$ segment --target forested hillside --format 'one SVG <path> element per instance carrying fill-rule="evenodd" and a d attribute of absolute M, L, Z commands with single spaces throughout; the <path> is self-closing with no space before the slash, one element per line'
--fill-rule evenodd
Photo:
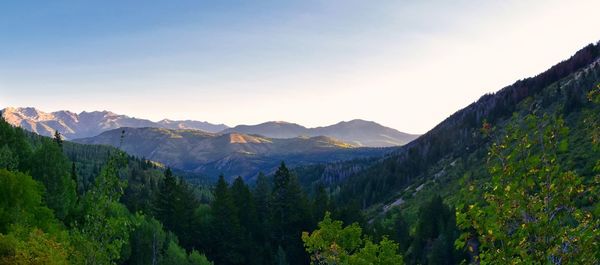
<path fill-rule="evenodd" d="M 519 81 L 495 94 L 482 97 L 479 101 L 456 113 L 429 132 L 396 152 L 348 175 L 354 165 L 350 163 L 341 163 L 335 170 L 315 169 L 306 176 L 328 186 L 335 196 L 336 201 L 360 205 L 373 227 L 386 231 L 394 231 L 399 223 L 407 223 L 412 228 L 411 235 L 427 235 L 424 241 L 412 239 L 404 254 L 407 262 L 418 264 L 442 264 L 432 257 L 432 251 L 454 245 L 469 250 L 473 259 L 483 249 L 486 254 L 476 258 L 503 264 L 515 260 L 530 264 L 535 262 L 560 264 L 566 261 L 581 264 L 595 264 L 600 253 L 596 244 L 591 243 L 600 239 L 598 231 L 600 208 L 597 195 L 600 154 L 598 150 L 600 106 L 597 98 L 600 91 L 600 45 L 588 45 L 568 60 L 535 77 Z M 424 209 L 430 206 L 428 201 L 439 196 L 447 203 L 457 208 L 462 237 L 442 227 L 428 227 L 425 234 L 421 233 L 422 221 L 433 218 Z M 515 235 L 512 227 L 516 222 L 524 227 Z M 545 238 L 542 242 L 526 239 L 535 235 Z M 429 253 L 423 258 L 421 249 L 426 249 Z M 566 236 L 561 240 L 552 234 Z M 497 246 L 502 242 L 512 245 Z M 556 250 L 561 244 L 566 249 Z M 491 255 L 490 250 L 499 252 Z"/>
<path fill-rule="evenodd" d="M 495 93 L 483 96 L 478 101 L 455 113 L 431 130 L 414 141 L 398 149 L 396 153 L 389 155 L 365 169 L 349 176 L 335 176 L 328 172 L 328 179 L 336 178 L 345 180 L 332 184 L 342 188 L 341 200 L 359 199 L 363 208 L 389 201 L 398 196 L 407 188 L 412 189 L 411 193 L 421 184 L 458 171 L 458 176 L 447 177 L 452 180 L 463 175 L 459 169 L 448 172 L 450 167 L 460 167 L 464 170 L 482 166 L 487 153 L 487 149 L 491 142 L 489 138 L 481 137 L 480 128 L 485 122 L 499 128 L 498 134 L 502 133 L 502 128 L 508 123 L 515 112 L 521 116 L 533 113 L 543 113 L 561 115 L 565 118 L 571 127 L 581 127 L 582 113 L 595 110 L 595 106 L 586 99 L 586 95 L 600 80 L 600 67 L 598 61 L 600 57 L 600 44 L 590 44 L 569 59 L 558 64 L 538 76 L 521 80 Z M 589 161 L 585 171 L 590 173 Z M 476 161 L 469 160 L 469 157 L 476 158 Z M 352 167 L 351 163 L 346 166 Z"/>
<path fill-rule="evenodd" d="M 2 193 L 0 221 L 0 264 L 109 264 L 113 263 L 148 264 L 210 264 L 197 250 L 187 253 L 180 247 L 177 237 L 150 215 L 152 208 L 150 202 L 163 181 L 163 174 L 151 162 L 131 157 L 115 149 L 97 146 L 84 146 L 63 142 L 59 135 L 53 139 L 37 136 L 11 126 L 2 120 L 0 124 L 0 178 Z M 65 154 L 72 156 L 71 161 Z"/>

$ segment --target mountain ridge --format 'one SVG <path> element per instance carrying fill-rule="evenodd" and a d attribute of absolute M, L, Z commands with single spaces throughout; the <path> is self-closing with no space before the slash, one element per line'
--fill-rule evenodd
<path fill-rule="evenodd" d="M 222 124 L 214 124 L 203 121 L 187 120 L 176 120 L 164 119 L 156 122 L 146 119 L 137 118 L 119 114 L 106 110 L 89 112 L 83 111 L 78 114 L 67 110 L 51 112 L 45 112 L 32 107 L 17 108 L 8 107 L 2 110 L 3 118 L 11 124 L 45 136 L 52 136 L 56 130 L 67 139 L 87 138 L 98 135 L 106 131 L 123 127 L 133 127 L 138 128 L 149 127 L 173 129 L 191 129 L 224 134 L 236 132 L 252 135 L 260 135 L 270 138 L 288 138 L 326 136 L 334 138 L 353 145 L 367 147 L 387 147 L 404 145 L 420 135 L 404 133 L 392 128 L 386 127 L 375 122 L 358 119 L 347 121 L 342 121 L 332 125 L 308 128 L 296 123 L 281 121 L 271 121 L 253 125 L 238 125 L 232 128 Z"/>
<path fill-rule="evenodd" d="M 235 132 L 229 133 L 211 133 L 197 130 L 183 129 L 176 130 L 172 129 L 150 127 L 136 128 L 124 127 L 107 131 L 92 137 L 72 140 L 77 143 L 106 145 L 117 147 L 130 154 L 159 162 L 178 169 L 214 177 L 221 173 L 230 179 L 238 175 L 247 178 L 252 178 L 262 171 L 268 173 L 274 170 L 282 159 L 292 166 L 321 162 L 329 162 L 380 155 L 392 150 L 383 148 L 360 148 L 327 136 L 301 137 L 281 139 Z"/>
<path fill-rule="evenodd" d="M 107 110 L 99 111 L 83 111 L 78 114 L 67 110 L 63 110 L 52 112 L 45 112 L 32 107 L 7 107 L 2 110 L 2 117 L 8 122 L 14 126 L 18 126 L 30 131 L 46 136 L 52 136 L 55 131 L 59 131 L 66 139 L 74 139 L 95 136 L 105 131 L 122 127 L 151 127 L 177 129 L 193 129 L 211 132 L 218 132 L 229 127 L 223 124 L 214 124 L 202 121 L 186 120 L 170 120 L 166 119 L 156 122 L 146 119 L 137 118 L 119 114 Z"/>
<path fill-rule="evenodd" d="M 354 119 L 349 121 L 342 121 L 332 125 L 309 128 L 295 123 L 275 121 L 271 121 L 253 125 L 240 125 L 230 128 L 224 130 L 223 133 L 234 132 L 239 132 L 249 134 L 257 134 L 275 138 L 292 138 L 302 136 L 318 136 L 323 135 L 332 137 L 351 144 L 359 146 L 380 147 L 398 146 L 406 144 L 420 136 L 420 135 L 404 133 L 394 129 L 384 126 L 372 121 L 368 121 L 360 119 Z"/>
<path fill-rule="evenodd" d="M 347 174 L 352 165 L 338 166 L 337 172 L 325 172 L 321 169 L 320 181 L 327 183 L 326 178 L 340 180 L 330 185 L 341 189 L 340 197 L 346 199 L 353 198 L 361 201 L 362 207 L 366 208 L 394 200 L 408 189 L 416 185 L 431 182 L 446 175 L 446 171 L 457 163 L 474 163 L 468 158 L 476 152 L 482 152 L 475 157 L 484 157 L 487 152 L 485 148 L 488 143 L 481 138 L 480 130 L 484 121 L 490 124 L 505 124 L 515 113 L 520 114 L 541 110 L 551 105 L 561 108 L 564 116 L 585 106 L 587 92 L 600 81 L 600 42 L 584 47 L 568 59 L 556 64 L 545 71 L 533 77 L 522 79 L 493 93 L 484 95 L 474 102 L 456 112 L 414 141 L 400 147 L 393 152 L 358 171 Z M 449 179 L 448 182 L 456 184 L 457 179 Z M 365 187 L 378 187 L 375 189 L 365 189 Z M 319 178 L 313 175 L 313 179 Z"/>

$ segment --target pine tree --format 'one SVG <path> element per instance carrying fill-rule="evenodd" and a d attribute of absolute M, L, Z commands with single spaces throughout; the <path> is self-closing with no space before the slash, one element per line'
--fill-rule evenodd
<path fill-rule="evenodd" d="M 323 184 L 319 184 L 316 189 L 315 195 L 314 197 L 312 206 L 313 214 L 312 214 L 315 221 L 315 223 L 323 219 L 325 212 L 329 211 L 330 209 L 329 196 Z"/>
<path fill-rule="evenodd" d="M 194 223 L 195 211 L 199 206 L 199 203 L 191 188 L 187 183 L 180 181 L 177 186 L 177 193 L 174 207 L 175 211 L 174 218 L 178 221 L 172 231 L 179 237 L 181 245 L 190 251 L 193 247 L 193 242 L 194 240 L 192 231 Z"/>
<path fill-rule="evenodd" d="M 253 191 L 253 196 L 255 203 L 257 211 L 257 217 L 260 223 L 268 222 L 270 218 L 270 205 L 269 205 L 271 198 L 270 199 L 271 193 L 271 189 L 270 184 L 266 176 L 261 172 L 260 172 L 257 179 L 255 188 Z"/>
<path fill-rule="evenodd" d="M 238 210 L 234 202 L 228 185 L 223 176 L 221 174 L 215 188 L 215 197 L 211 207 L 213 218 L 213 231 L 214 235 L 213 242 L 214 249 L 213 252 L 213 260 L 218 264 L 245 264 L 246 262 L 241 245 L 240 246 L 242 231 L 238 214 Z"/>
<path fill-rule="evenodd" d="M 264 264 L 260 256 L 256 255 L 257 251 L 261 248 L 256 244 L 261 237 L 257 234 L 261 232 L 259 228 L 256 210 L 252 195 L 247 185 L 246 185 L 241 177 L 237 177 L 234 181 L 231 188 L 231 193 L 234 205 L 238 208 L 237 215 L 238 220 L 240 220 L 241 230 L 242 235 L 240 235 L 242 242 L 240 242 L 241 247 L 244 251 L 244 254 L 249 264 Z"/>
<path fill-rule="evenodd" d="M 167 168 L 164 173 L 164 178 L 162 182 L 159 187 L 159 190 L 155 197 L 153 205 L 154 215 L 167 229 L 172 229 L 175 225 L 179 221 L 175 219 L 175 211 L 174 202 L 177 198 L 177 185 L 175 177 L 174 177 L 170 168 Z"/>
<path fill-rule="evenodd" d="M 75 184 L 75 188 L 76 194 L 80 195 L 79 188 L 79 184 L 77 172 L 75 163 L 73 160 L 71 167 L 71 178 Z"/>
<path fill-rule="evenodd" d="M 283 162 L 274 175 L 274 185 L 272 195 L 273 200 L 272 205 L 273 209 L 272 214 L 274 239 L 276 244 L 286 246 L 286 251 L 288 256 L 288 260 L 296 264 L 306 263 L 308 258 L 303 250 L 303 245 L 299 238 L 301 231 L 308 229 L 311 222 L 310 214 L 306 197 L 296 177 L 292 175 Z"/>
<path fill-rule="evenodd" d="M 272 260 L 269 260 L 274 252 L 273 246 L 271 244 L 272 221 L 271 216 L 271 189 L 270 184 L 266 176 L 261 172 L 258 176 L 255 187 L 253 191 L 253 198 L 255 203 L 256 215 L 258 226 L 255 235 L 257 243 L 260 249 L 258 250 L 260 254 L 265 260 L 263 260 L 265 264 L 270 264 Z"/>
<path fill-rule="evenodd" d="M 459 237 L 459 232 L 456 224 L 455 213 L 452 207 L 445 205 L 441 196 L 436 195 L 429 201 L 422 205 L 419 209 L 414 238 L 411 247 L 412 251 L 409 257 L 413 263 L 428 264 L 439 264 L 440 259 L 452 264 L 458 264 L 463 257 L 461 252 L 454 249 L 454 241 Z"/>
<path fill-rule="evenodd" d="M 60 148 L 62 151 L 63 147 L 63 142 L 64 142 L 61 134 L 59 133 L 61 132 L 55 131 L 54 136 L 54 138 L 53 138 L 55 142 Z"/>
<path fill-rule="evenodd" d="M 179 182 L 173 174 L 170 168 L 166 168 L 164 175 L 164 179 L 154 200 L 153 206 L 154 215 L 158 220 L 162 222 L 166 229 L 173 232 L 178 236 L 181 243 L 185 248 L 190 249 L 193 247 L 193 235 L 191 232 L 193 223 L 194 213 L 199 204 L 192 191 L 185 183 Z"/>

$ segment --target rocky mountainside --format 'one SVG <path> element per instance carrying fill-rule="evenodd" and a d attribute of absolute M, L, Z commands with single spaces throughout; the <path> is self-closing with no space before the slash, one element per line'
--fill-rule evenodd
<path fill-rule="evenodd" d="M 288 138 L 282 139 L 238 133 L 212 133 L 196 130 L 183 129 L 177 130 L 147 127 L 149 128 L 124 128 L 107 131 L 97 136 L 73 140 L 77 142 L 87 144 L 100 144 L 118 147 L 133 155 L 160 162 L 172 167 L 184 170 L 208 175 L 214 177 L 222 173 L 229 178 L 239 175 L 248 178 L 255 176 L 259 171 L 268 173 L 277 167 L 280 162 L 284 161 L 292 166 L 299 165 L 328 162 L 381 155 L 391 150 L 387 148 L 357 148 L 353 145 L 325 136 Z"/>
<path fill-rule="evenodd" d="M 226 129 L 227 126 L 220 124 L 213 124 L 205 122 L 188 120 L 182 121 L 163 120 L 158 122 L 121 115 L 108 111 L 99 111 L 75 113 L 68 111 L 59 111 L 47 113 L 31 107 L 23 108 L 17 108 L 9 107 L 2 110 L 2 116 L 6 121 L 14 126 L 19 126 L 29 131 L 37 133 L 44 136 L 49 136 L 53 135 L 55 131 L 59 131 L 66 139 L 74 139 L 95 136 L 105 131 L 122 127 L 151 127 L 181 129 L 194 129 L 212 132 L 217 132 Z"/>
<path fill-rule="evenodd" d="M 309 128 L 293 123 L 281 122 L 270 122 L 254 125 L 240 125 L 224 130 L 223 133 L 239 132 L 239 133 L 263 135 L 267 137 L 276 138 L 291 138 L 303 136 L 313 137 L 312 136 L 326 135 L 357 146 L 380 147 L 399 146 L 403 145 L 417 138 L 419 135 L 408 134 L 381 125 L 375 122 L 356 119 L 349 121 L 345 121 L 332 125 L 323 127 Z"/>

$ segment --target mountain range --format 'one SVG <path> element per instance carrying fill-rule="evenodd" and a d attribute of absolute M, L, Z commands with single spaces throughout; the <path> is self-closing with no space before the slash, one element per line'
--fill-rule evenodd
<path fill-rule="evenodd" d="M 223 174 L 229 178 L 239 176 L 251 178 L 261 172 L 270 173 L 283 161 L 292 166 L 320 163 L 375 156 L 379 156 L 393 149 L 387 148 L 357 148 L 353 145 L 325 136 L 285 138 L 270 138 L 259 135 L 252 135 L 233 132 L 229 133 L 211 133 L 198 130 L 155 128 L 151 127 L 139 128 L 132 128 L 128 127 L 106 131 L 97 136 L 72 140 L 76 143 L 109 145 L 117 147 L 133 155 L 160 162 L 178 169 L 215 177 L 219 174 Z"/>
<path fill-rule="evenodd" d="M 177 129 L 195 129 L 210 132 L 217 132 L 229 128 L 225 125 L 221 124 L 212 124 L 207 122 L 186 120 L 180 121 L 169 120 L 165 119 L 158 122 L 121 115 L 108 111 L 97 111 L 76 113 L 64 110 L 48 113 L 31 107 L 19 108 L 8 107 L 2 110 L 2 116 L 6 121 L 14 126 L 19 126 L 29 131 L 37 133 L 44 136 L 52 136 L 56 130 L 59 132 L 67 139 L 74 139 L 95 136 L 105 131 L 122 127 L 151 127 Z"/>
<path fill-rule="evenodd" d="M 70 111 L 59 111 L 48 113 L 31 107 L 23 108 L 8 107 L 2 110 L 2 117 L 11 124 L 39 134 L 45 136 L 52 136 L 56 130 L 67 139 L 75 139 L 95 136 L 106 131 L 123 127 L 141 128 L 148 127 L 174 129 L 190 129 L 213 133 L 229 134 L 234 132 L 246 134 L 256 134 L 271 138 L 287 138 L 327 136 L 346 142 L 354 146 L 375 147 L 386 147 L 403 145 L 418 137 L 418 135 L 404 133 L 381 125 L 374 122 L 362 120 L 354 120 L 346 122 L 341 122 L 330 126 L 313 128 L 308 128 L 294 123 L 282 122 L 268 122 L 256 125 L 241 125 L 231 128 L 223 124 L 214 124 L 202 121 L 186 120 L 172 120 L 164 119 L 157 122 L 118 114 L 108 111 L 99 111 L 75 113 Z"/>

